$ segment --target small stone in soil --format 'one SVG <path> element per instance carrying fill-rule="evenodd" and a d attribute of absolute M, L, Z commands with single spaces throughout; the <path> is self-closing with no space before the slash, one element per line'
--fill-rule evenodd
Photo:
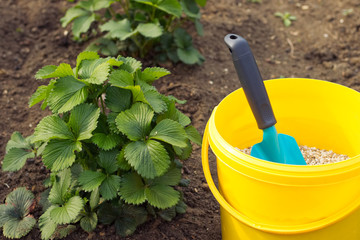
<path fill-rule="evenodd" d="M 309 165 L 320 165 L 339 162 L 342 161 L 349 159 L 350 158 L 346 155 L 340 154 L 335 153 L 331 150 L 318 149 L 314 147 L 303 146 L 299 146 L 301 152 L 308 166 Z M 251 151 L 251 147 L 250 147 L 243 149 L 241 149 L 235 148 L 246 154 L 250 155 Z"/>

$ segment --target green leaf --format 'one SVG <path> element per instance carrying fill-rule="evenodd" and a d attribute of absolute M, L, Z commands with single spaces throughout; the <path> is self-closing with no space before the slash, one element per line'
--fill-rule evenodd
<path fill-rule="evenodd" d="M 42 85 L 40 86 L 39 86 L 34 94 L 30 97 L 29 102 L 29 107 L 31 107 L 40 102 L 46 99 L 47 97 L 47 90 L 48 86 Z"/>
<path fill-rule="evenodd" d="M 130 108 L 132 99 L 132 94 L 130 90 L 111 86 L 107 88 L 105 102 L 107 107 L 113 112 L 120 112 Z M 112 78 L 111 76 L 110 79 Z"/>
<path fill-rule="evenodd" d="M 43 162 L 45 166 L 53 171 L 58 171 L 66 168 L 69 167 L 74 163 L 75 159 L 75 155 L 74 151 L 80 151 L 81 149 L 81 145 L 79 142 L 75 142 L 71 140 L 53 139 L 46 146 L 43 153 Z"/>
<path fill-rule="evenodd" d="M 156 125 L 149 135 L 150 139 L 155 139 L 160 140 L 175 146 L 182 147 L 186 147 L 187 134 L 186 133 L 182 125 L 175 121 L 170 119 L 164 119 Z"/>
<path fill-rule="evenodd" d="M 73 108 L 70 115 L 69 123 L 68 123 L 75 135 L 78 141 L 88 139 L 92 137 L 92 133 L 96 128 L 98 119 L 100 115 L 100 109 L 90 104 L 82 104 Z"/>
<path fill-rule="evenodd" d="M 63 206 L 59 207 L 55 207 L 55 208 L 51 210 L 50 215 L 51 218 L 55 223 L 60 224 L 65 224 L 69 223 L 75 219 L 78 215 L 83 207 L 83 200 L 78 196 L 74 196 L 69 199 Z"/>
<path fill-rule="evenodd" d="M 201 146 L 202 142 L 202 138 L 200 134 L 199 133 L 196 128 L 190 125 L 185 128 L 186 133 L 189 139 L 193 142 Z"/>
<path fill-rule="evenodd" d="M 190 46 L 191 47 L 183 48 L 178 48 L 177 51 L 178 56 L 181 61 L 187 64 L 191 64 L 200 63 L 202 62 L 204 58 L 203 57 L 194 47 Z"/>
<path fill-rule="evenodd" d="M 104 8 L 107 8 L 115 1 L 111 0 L 89 0 L 87 1 L 82 1 L 78 3 L 78 6 L 83 8 L 89 11 L 93 12 Z"/>
<path fill-rule="evenodd" d="M 67 10 L 65 16 L 60 19 L 60 21 L 62 25 L 63 28 L 67 26 L 70 22 L 79 17 L 84 15 L 88 14 L 88 12 L 80 8 L 75 6 Z"/>
<path fill-rule="evenodd" d="M 192 46 L 192 37 L 188 34 L 186 30 L 182 28 L 177 28 L 174 32 L 174 41 L 176 44 L 178 48 L 180 48 L 184 49 Z"/>
<path fill-rule="evenodd" d="M 176 208 L 174 207 L 170 207 L 172 208 L 168 208 L 158 212 L 158 215 L 163 219 L 167 221 L 171 221 L 176 215 Z"/>
<path fill-rule="evenodd" d="M 65 63 L 61 63 L 58 67 L 54 68 L 55 66 L 52 65 L 46 66 L 41 69 L 37 72 L 35 76 L 37 79 L 56 78 L 60 78 L 74 75 L 73 71 L 70 65 Z M 49 72 L 52 70 L 53 70 L 53 72 Z"/>
<path fill-rule="evenodd" d="M 176 208 L 176 212 L 182 214 L 186 213 L 187 206 L 183 200 L 180 200 L 177 204 L 175 210 Z"/>
<path fill-rule="evenodd" d="M 44 143 L 43 143 L 38 147 L 36 152 L 36 156 L 42 156 L 42 154 L 47 144 L 47 142 L 46 142 Z"/>
<path fill-rule="evenodd" d="M 24 149 L 20 148 L 11 148 L 7 153 L 4 158 L 2 166 L 2 170 L 5 171 L 16 171 L 22 168 L 25 164 L 27 159 L 36 157 L 34 156 L 36 155 L 32 152 L 29 152 Z"/>
<path fill-rule="evenodd" d="M 287 28 L 288 27 L 291 25 L 291 20 L 289 19 L 284 19 L 284 24 Z"/>
<path fill-rule="evenodd" d="M 121 236 L 124 237 L 128 236 L 135 232 L 136 229 L 138 225 L 135 219 L 130 217 L 119 217 L 115 222 L 116 233 Z"/>
<path fill-rule="evenodd" d="M 121 182 L 119 193 L 121 197 L 126 203 L 131 204 L 137 204 L 135 205 L 141 204 L 146 201 L 145 192 L 145 186 L 142 179 L 139 175 L 134 172 L 131 172 L 126 174 L 122 177 Z"/>
<path fill-rule="evenodd" d="M 109 74 L 110 68 L 110 64 L 107 62 L 105 62 L 96 67 L 95 69 L 89 78 L 85 79 L 84 80 L 90 83 L 100 85 L 104 83 L 106 81 Z"/>
<path fill-rule="evenodd" d="M 146 187 L 145 194 L 148 201 L 151 205 L 160 209 L 165 209 L 173 206 L 179 201 L 180 197 L 180 193 L 172 188 L 172 187 L 165 185 L 154 185 L 147 188 Z"/>
<path fill-rule="evenodd" d="M 122 41 L 130 37 L 136 33 L 136 31 L 134 31 L 131 29 L 131 25 L 129 20 L 126 17 L 124 20 L 118 21 L 111 20 L 100 26 L 100 30 L 103 32 L 107 31 L 109 32 L 106 37 L 111 38 L 116 38 Z"/>
<path fill-rule="evenodd" d="M 207 0 L 195 0 L 197 4 L 201 6 L 202 7 L 204 7 L 206 4 Z"/>
<path fill-rule="evenodd" d="M 126 204 L 125 203 L 122 207 L 124 217 L 133 217 L 138 225 L 141 224 L 145 223 L 147 219 L 148 213 L 144 207 L 142 206 L 138 206 Z"/>
<path fill-rule="evenodd" d="M 77 181 L 77 179 L 78 179 L 80 175 L 84 170 L 81 164 L 77 163 L 73 165 L 72 166 L 70 170 L 71 170 L 72 181 Z"/>
<path fill-rule="evenodd" d="M 46 187 L 51 187 L 52 186 L 52 182 L 50 177 L 46 178 L 43 182 L 43 185 Z"/>
<path fill-rule="evenodd" d="M 80 225 L 83 230 L 87 232 L 91 232 L 96 228 L 98 220 L 97 215 L 95 212 L 89 212 L 91 213 L 87 213 L 80 221 Z"/>
<path fill-rule="evenodd" d="M 162 35 L 163 31 L 163 28 L 159 25 L 152 23 L 141 23 L 137 26 L 136 31 L 137 31 L 142 35 L 149 38 L 156 38 Z"/>
<path fill-rule="evenodd" d="M 177 109 L 176 109 L 177 121 L 178 122 L 183 126 L 185 127 L 186 126 L 190 124 L 191 122 L 190 118 L 184 114 L 182 113 Z"/>
<path fill-rule="evenodd" d="M 274 16 L 275 15 L 277 17 L 283 18 L 285 16 L 280 12 L 275 12 Z"/>
<path fill-rule="evenodd" d="M 182 8 L 178 0 L 165 0 L 161 1 L 145 0 L 134 0 L 137 2 L 149 5 L 157 8 L 169 14 L 173 15 L 177 17 L 180 17 L 182 12 Z"/>
<path fill-rule="evenodd" d="M 179 3 L 181 3 L 183 10 L 186 15 L 191 18 L 199 19 L 201 16 L 199 7 L 198 7 L 196 2 L 192 0 L 183 0 Z"/>
<path fill-rule="evenodd" d="M 126 146 L 125 151 L 125 157 L 131 166 L 143 177 L 151 179 L 157 176 L 164 174 L 168 168 L 170 164 L 170 159 L 166 150 L 162 144 L 153 140 L 149 140 L 145 142 L 142 141 L 132 142 Z"/>
<path fill-rule="evenodd" d="M 171 60 L 172 62 L 177 63 L 179 62 L 179 60 L 178 56 L 176 52 L 176 49 L 171 49 L 167 50 L 166 54 L 167 58 Z"/>
<path fill-rule="evenodd" d="M 124 64 L 120 66 L 119 70 L 120 69 L 124 70 L 130 73 L 133 73 L 142 68 L 142 63 L 131 57 L 127 57 L 125 58 L 120 56 L 119 55 L 118 60 L 124 62 Z"/>
<path fill-rule="evenodd" d="M 93 136 L 96 133 L 108 133 L 110 132 L 109 129 L 107 121 L 107 117 L 104 113 L 100 113 L 100 115 L 98 119 L 98 123 L 96 128 L 93 132 Z"/>
<path fill-rule="evenodd" d="M 66 194 L 69 190 L 70 185 L 72 180 L 71 179 L 71 170 L 69 169 L 65 169 L 58 174 L 58 177 L 54 183 L 49 193 L 48 200 L 53 204 L 60 204 L 60 205 L 64 203 L 64 199 L 66 195 Z"/>
<path fill-rule="evenodd" d="M 42 67 L 44 68 L 39 69 L 35 75 L 35 78 L 38 79 L 42 79 L 46 78 L 45 76 L 49 75 L 54 72 L 57 68 L 57 66 L 53 65 L 48 65 L 46 66 Z"/>
<path fill-rule="evenodd" d="M 116 175 L 110 175 L 106 177 L 106 178 L 102 183 L 100 187 L 100 193 L 102 197 L 106 200 L 109 200 L 114 198 L 117 196 L 117 192 L 120 186 L 120 177 Z"/>
<path fill-rule="evenodd" d="M 6 204 L 8 204 L 16 208 L 17 212 L 18 213 L 20 218 L 22 218 L 28 215 L 31 207 L 34 202 L 34 196 L 32 192 L 28 190 L 24 187 L 20 187 L 18 188 L 17 188 L 9 194 L 7 195 L 6 200 Z"/>
<path fill-rule="evenodd" d="M 57 227 L 57 225 L 51 218 L 50 214 L 53 209 L 57 207 L 53 205 L 48 208 L 45 213 L 42 214 L 39 219 L 39 227 L 41 231 L 41 239 L 50 239 L 51 237 L 54 233 Z"/>
<path fill-rule="evenodd" d="M 195 27 L 197 32 L 199 36 L 203 36 L 204 35 L 203 26 L 199 19 L 196 19 L 195 22 Z"/>
<path fill-rule="evenodd" d="M 155 113 L 159 113 L 164 112 L 167 108 L 167 106 L 164 100 L 163 99 L 163 95 L 162 95 L 156 90 L 147 90 L 149 91 L 144 91 L 143 93 L 146 100 L 155 112 Z"/>
<path fill-rule="evenodd" d="M 174 149 L 176 154 L 181 160 L 185 160 L 189 158 L 192 152 L 192 146 L 189 140 L 186 141 L 187 146 L 184 148 L 182 148 L 174 146 Z"/>
<path fill-rule="evenodd" d="M 91 193 L 89 203 L 91 210 L 94 210 L 98 205 L 100 201 L 100 195 L 99 188 L 95 188 Z"/>
<path fill-rule="evenodd" d="M 109 82 L 113 84 L 111 85 L 118 87 L 123 88 L 134 85 L 134 78 L 132 74 L 127 71 L 123 70 L 115 70 L 117 71 L 113 71 L 109 78 Z"/>
<path fill-rule="evenodd" d="M 74 135 L 66 124 L 58 115 L 53 115 L 45 117 L 41 120 L 35 129 L 34 133 L 34 137 L 31 141 L 35 142 L 39 141 L 46 142 L 52 139 L 74 139 Z"/>
<path fill-rule="evenodd" d="M 109 128 L 113 133 L 120 134 L 120 132 L 118 128 L 117 127 L 116 123 L 116 119 L 119 114 L 120 113 L 114 112 L 110 112 L 107 117 L 107 122 L 109 126 Z"/>
<path fill-rule="evenodd" d="M 82 172 L 78 180 L 84 191 L 90 192 L 98 188 L 106 178 L 106 176 L 104 173 L 87 170 L 83 172 Z"/>
<path fill-rule="evenodd" d="M 45 110 L 45 109 L 48 105 L 48 99 L 55 85 L 56 81 L 56 79 L 51 79 L 47 87 L 44 100 L 41 106 L 41 109 L 44 110 Z"/>
<path fill-rule="evenodd" d="M 150 91 L 157 91 L 156 87 L 151 85 L 148 83 L 142 80 L 141 79 L 141 73 L 139 70 L 136 74 L 135 78 L 136 80 L 136 85 L 134 86 L 140 86 L 140 87 L 143 92 Z"/>
<path fill-rule="evenodd" d="M 154 83 L 152 82 L 160 78 L 169 74 L 171 72 L 163 68 L 157 67 L 152 67 L 150 68 L 146 68 L 141 74 L 141 80 L 146 82 L 150 84 Z"/>
<path fill-rule="evenodd" d="M 113 150 L 111 151 L 100 151 L 99 155 L 99 159 L 98 164 L 103 168 L 104 168 L 107 174 L 111 174 L 118 170 L 117 157 L 117 156 L 119 153 L 119 151 L 117 150 Z"/>
<path fill-rule="evenodd" d="M 12 219 L 16 218 L 10 214 L 9 213 L 10 210 L 13 210 L 10 208 L 14 208 L 11 206 L 9 206 L 4 204 L 0 204 L 0 228 L 3 227 L 4 224 Z"/>
<path fill-rule="evenodd" d="M 36 224 L 36 221 L 33 216 L 28 216 L 21 219 L 12 219 L 6 222 L 3 227 L 3 235 L 8 238 L 20 238 L 28 234 Z"/>
<path fill-rule="evenodd" d="M 78 71 L 80 67 L 83 60 L 92 60 L 99 59 L 99 57 L 98 53 L 90 51 L 83 51 L 85 52 L 81 52 L 77 57 L 76 64 L 76 76 L 78 76 Z"/>
<path fill-rule="evenodd" d="M 130 86 L 126 88 L 130 90 L 131 90 L 132 94 L 132 101 L 135 102 L 142 102 L 146 104 L 149 104 L 146 99 L 144 95 L 144 93 L 140 85 L 135 85 L 137 86 Z"/>
<path fill-rule="evenodd" d="M 49 188 L 48 188 L 42 192 L 40 196 L 40 199 L 39 203 L 41 207 L 43 212 L 44 212 L 51 206 L 52 206 L 51 202 L 48 200 L 49 194 L 51 189 Z"/>
<path fill-rule="evenodd" d="M 159 184 L 173 186 L 178 185 L 181 179 L 181 169 L 174 166 L 172 166 L 166 173 L 159 177 L 155 178 L 152 182 L 152 184 Z"/>
<path fill-rule="evenodd" d="M 72 29 L 73 34 L 76 39 L 79 39 L 81 33 L 84 33 L 88 31 L 90 27 L 92 22 L 95 21 L 95 14 L 89 14 L 88 12 L 88 14 L 77 17 L 73 22 Z"/>
<path fill-rule="evenodd" d="M 81 79 L 86 80 L 91 78 L 95 71 L 100 65 L 106 63 L 110 63 L 107 61 L 111 59 L 100 58 L 100 59 L 83 59 L 78 67 L 78 77 Z"/>
<path fill-rule="evenodd" d="M 156 120 L 157 120 L 157 123 L 165 119 L 170 119 L 178 122 L 184 127 L 191 123 L 191 122 L 190 118 L 185 115 L 178 110 L 175 105 L 175 101 L 172 100 L 171 103 L 168 104 L 167 111 L 162 114 L 159 115 Z"/>
<path fill-rule="evenodd" d="M 115 121 L 117 126 L 119 130 L 127 136 L 130 140 L 135 141 L 145 138 L 150 131 L 151 126 L 151 122 L 154 115 L 154 113 L 147 104 L 141 103 L 135 103 L 131 108 L 127 110 L 120 113 L 117 117 Z"/>
<path fill-rule="evenodd" d="M 104 224 L 108 224 L 107 225 L 111 224 L 116 220 L 118 216 L 122 215 L 122 212 L 120 208 L 116 204 L 112 204 L 109 202 L 103 202 L 100 206 L 98 212 L 99 221 Z"/>
<path fill-rule="evenodd" d="M 15 131 L 11 136 L 11 137 L 6 146 L 6 153 L 8 153 L 10 149 L 15 148 L 19 148 L 31 150 L 31 146 L 26 140 L 19 132 Z"/>
<path fill-rule="evenodd" d="M 100 58 L 102 59 L 84 60 L 82 61 L 79 67 L 78 74 L 79 77 L 85 81 L 89 83 L 100 85 L 104 83 L 107 79 L 109 74 L 110 68 L 110 66 L 119 66 L 123 63 L 113 58 Z"/>
<path fill-rule="evenodd" d="M 97 145 L 100 148 L 104 150 L 110 150 L 112 149 L 121 143 L 122 141 L 121 137 L 119 135 L 113 134 L 95 133 L 91 139 L 91 141 Z"/>
<path fill-rule="evenodd" d="M 129 165 L 129 164 L 126 160 L 124 154 L 125 156 L 125 151 L 124 153 L 125 148 L 124 146 L 120 152 L 117 157 L 117 161 L 119 168 L 125 171 L 127 171 L 131 169 L 131 165 Z"/>
<path fill-rule="evenodd" d="M 158 6 L 158 8 L 168 13 L 176 16 L 179 17 L 181 16 L 181 10 L 182 12 L 181 6 L 179 2 L 180 1 L 174 0 L 164 0 L 163 2 L 162 0 Z"/>
<path fill-rule="evenodd" d="M 78 3 L 78 6 L 92 12 L 99 10 L 103 8 L 106 8 L 110 6 L 114 1 L 112 0 L 89 0 L 87 1 L 82 1 Z"/>
<path fill-rule="evenodd" d="M 49 96 L 48 103 L 51 110 L 55 113 L 63 113 L 69 111 L 74 107 L 82 103 L 87 99 L 88 93 L 86 85 L 82 82 L 77 80 L 72 76 L 61 78 L 57 80 L 53 89 Z"/>

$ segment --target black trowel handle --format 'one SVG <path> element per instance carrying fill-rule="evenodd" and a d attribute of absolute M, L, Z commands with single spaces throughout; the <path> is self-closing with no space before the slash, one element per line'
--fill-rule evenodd
<path fill-rule="evenodd" d="M 235 34 L 229 34 L 225 36 L 224 40 L 228 47 L 232 55 L 234 65 L 248 101 L 257 122 L 259 128 L 264 129 L 275 125 L 276 121 L 264 84 L 262 78 L 255 60 L 247 41 L 243 38 Z"/>

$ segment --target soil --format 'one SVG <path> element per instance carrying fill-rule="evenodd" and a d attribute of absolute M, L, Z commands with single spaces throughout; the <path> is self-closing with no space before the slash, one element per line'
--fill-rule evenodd
<path fill-rule="evenodd" d="M 204 26 L 204 37 L 194 36 L 194 42 L 206 59 L 202 66 L 188 66 L 181 64 L 165 65 L 173 73 L 155 84 L 162 93 L 171 94 L 181 99 L 186 99 L 187 103 L 179 107 L 183 112 L 190 116 L 195 127 L 202 133 L 213 108 L 227 95 L 240 87 L 228 50 L 222 40 L 227 33 L 236 33 L 247 39 L 254 54 L 264 79 L 284 77 L 298 77 L 320 79 L 342 84 L 360 91 L 360 3 L 356 0 L 271 0 L 255 3 L 245 0 L 209 0 L 206 7 L 202 9 L 202 22 Z M 7 0 L 0 3 L 0 117 L 0 159 L 4 157 L 5 146 L 13 131 L 18 131 L 25 135 L 30 135 L 37 123 L 50 112 L 40 110 L 37 106 L 29 109 L 27 103 L 30 96 L 42 82 L 34 79 L 34 75 L 37 70 L 45 65 L 67 62 L 74 65 L 77 54 L 85 48 L 86 44 L 76 44 L 60 25 L 59 20 L 72 3 L 62 0 Z M 221 239 L 219 206 L 209 190 L 202 172 L 200 151 L 200 147 L 194 146 L 194 151 L 190 159 L 185 162 L 184 177 L 191 180 L 191 185 L 183 190 L 188 209 L 187 213 L 176 217 L 171 223 L 158 219 L 151 219 L 140 227 L 133 235 L 125 239 L 205 239 L 210 240 Z M 28 161 L 23 170 L 14 173 L 0 172 L 0 203 L 4 200 L 6 195 L 18 186 L 26 186 L 38 196 L 43 189 L 42 180 L 46 178 L 48 172 L 39 160 Z M 115 235 L 114 227 L 100 225 L 95 232 L 88 234 L 79 228 L 65 239 L 122 239 Z M 285 27 L 280 18 L 275 17 L 274 12 L 289 12 L 298 18 L 290 27 Z M 40 239 L 39 231 L 35 229 L 22 239 Z M 211 157 L 211 168 L 215 168 L 214 158 Z M 38 207 L 35 211 L 36 218 L 41 214 Z"/>

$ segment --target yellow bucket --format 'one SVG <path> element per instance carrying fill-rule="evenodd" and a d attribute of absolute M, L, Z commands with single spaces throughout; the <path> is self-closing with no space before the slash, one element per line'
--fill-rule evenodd
<path fill-rule="evenodd" d="M 346 87 L 325 81 L 293 78 L 264 81 L 277 121 L 276 127 L 279 132 L 295 137 L 299 145 L 314 146 L 350 156 L 350 159 L 336 163 L 313 166 L 301 166 L 280 164 L 258 159 L 240 152 L 236 148 L 242 149 L 254 145 L 262 140 L 262 131 L 258 129 L 242 88 L 227 95 L 213 111 L 204 133 L 202 152 L 202 163 L 205 176 L 212 193 L 220 204 L 221 214 L 222 236 L 224 240 L 356 240 L 360 240 L 360 93 Z M 216 187 L 211 176 L 208 159 L 209 144 L 217 159 L 217 172 L 220 192 Z"/>

